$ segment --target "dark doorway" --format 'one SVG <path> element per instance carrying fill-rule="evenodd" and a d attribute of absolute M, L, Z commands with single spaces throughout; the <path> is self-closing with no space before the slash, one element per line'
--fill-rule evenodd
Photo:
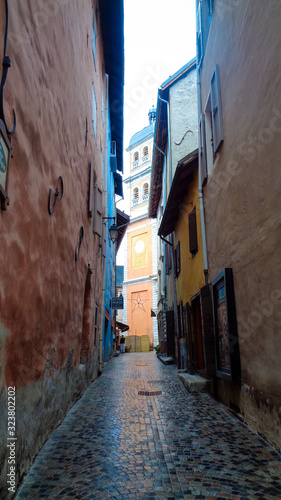
<path fill-rule="evenodd" d="M 195 370 L 201 370 L 205 368 L 204 356 L 203 343 L 202 326 L 201 311 L 200 300 L 200 296 L 199 296 L 192 300 L 193 322 L 193 344 L 194 366 Z"/>
<path fill-rule="evenodd" d="M 167 355 L 170 356 L 175 356 L 175 333 L 174 318 L 174 314 L 173 310 L 169 310 L 171 311 L 166 311 L 167 334 Z"/>

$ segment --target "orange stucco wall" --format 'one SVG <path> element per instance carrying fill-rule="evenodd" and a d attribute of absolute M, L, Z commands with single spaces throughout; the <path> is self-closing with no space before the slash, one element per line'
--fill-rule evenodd
<path fill-rule="evenodd" d="M 46 2 L 46 9 L 35 0 L 24 2 L 17 0 L 10 5 L 9 28 L 7 52 L 12 61 L 4 91 L 5 114 L 8 125 L 12 124 L 12 107 L 17 115 L 17 128 L 12 138 L 14 154 L 10 167 L 9 191 L 10 203 L 7 210 L 0 212 L 1 228 L 0 277 L 0 436 L 6 436 L 6 386 L 15 386 L 17 403 L 17 479 L 26 469 L 52 430 L 62 419 L 67 411 L 97 373 L 97 348 L 94 341 L 94 311 L 101 298 L 101 261 L 98 235 L 93 234 L 88 215 L 89 167 L 93 156 L 95 168 L 95 182 L 101 186 L 101 168 L 104 151 L 104 126 L 102 118 L 101 95 L 106 95 L 103 54 L 100 26 L 98 21 L 97 59 L 95 67 L 91 43 L 92 2 L 86 1 L 82 7 L 77 0 L 65 2 Z M 63 199 L 57 201 L 53 215 L 48 214 L 48 193 L 52 188 L 52 202 L 59 175 L 63 177 L 64 189 Z M 97 134 L 95 139 L 92 127 L 92 83 L 94 84 L 97 106 Z M 0 1 L 0 37 L 2 41 L 5 19 L 5 1 Z M 79 367 L 82 345 L 86 340 L 88 361 L 83 370 Z M 81 225 L 85 229 L 77 263 L 75 257 Z M 4 463 L 6 446 L 0 446 L 0 462 Z M 86 146 L 86 118 L 88 122 L 88 134 Z M 93 270 L 93 274 L 88 274 L 88 263 Z M 0 60 L 3 56 L 2 42 L 0 48 Z"/>
<path fill-rule="evenodd" d="M 152 299 L 152 281 L 149 282 L 145 282 L 128 286 L 127 289 L 127 321 L 130 327 L 129 335 L 149 335 L 151 344 L 153 341 L 153 318 L 151 317 Z"/>
<path fill-rule="evenodd" d="M 138 278 L 144 276 L 150 275 L 152 272 L 152 251 L 151 230 L 151 226 L 146 223 L 141 222 L 133 225 L 134 226 L 129 226 L 128 237 L 128 279 Z M 145 251 L 139 256 L 139 259 L 136 258 L 137 256 L 134 250 L 134 246 L 135 240 L 139 240 L 140 234 L 146 245 Z"/>

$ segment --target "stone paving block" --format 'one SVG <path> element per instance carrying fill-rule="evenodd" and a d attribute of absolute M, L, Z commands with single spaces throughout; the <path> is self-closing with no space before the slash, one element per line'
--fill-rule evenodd
<path fill-rule="evenodd" d="M 188 373 L 182 372 L 178 372 L 178 376 L 181 381 L 188 391 L 192 393 L 199 393 L 204 392 L 209 393 L 210 389 L 210 382 L 204 378 L 197 375 L 192 375 Z"/>
<path fill-rule="evenodd" d="M 154 352 L 146 353 L 133 353 L 113 358 L 105 367 L 103 374 L 93 382 L 82 398 L 75 404 L 61 425 L 54 433 L 42 449 L 16 495 L 16 499 L 38 500 L 42 498 L 72 500 L 76 498 L 106 500 L 120 499 L 147 500 L 165 499 L 240 500 L 281 500 L 281 456 L 258 436 L 253 433 L 226 409 L 206 393 L 190 394 L 179 380 L 176 366 L 162 364 Z M 158 396 L 140 395 L 139 391 L 149 392 L 159 391 Z"/>

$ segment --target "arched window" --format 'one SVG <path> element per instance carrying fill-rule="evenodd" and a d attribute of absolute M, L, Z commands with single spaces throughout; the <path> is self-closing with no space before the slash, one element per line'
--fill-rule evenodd
<path fill-rule="evenodd" d="M 133 201 L 132 199 L 133 205 L 135 205 L 139 203 L 139 190 L 136 186 L 136 188 L 134 188 L 133 193 Z"/>
<path fill-rule="evenodd" d="M 149 153 L 148 146 L 145 146 L 142 151 L 142 161 L 145 162 L 149 160 Z"/>
<path fill-rule="evenodd" d="M 149 192 L 149 185 L 146 181 L 146 183 L 144 183 L 142 190 L 142 197 L 143 201 L 144 201 L 148 200 Z"/>
<path fill-rule="evenodd" d="M 133 167 L 137 167 L 139 164 L 139 153 L 137 152 L 135 152 L 133 156 Z"/>

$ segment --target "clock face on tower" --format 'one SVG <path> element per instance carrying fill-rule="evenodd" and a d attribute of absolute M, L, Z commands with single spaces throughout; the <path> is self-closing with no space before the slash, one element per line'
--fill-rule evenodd
<path fill-rule="evenodd" d="M 141 255 L 145 250 L 145 244 L 143 240 L 139 240 L 135 243 L 134 247 L 134 250 L 137 255 Z"/>

